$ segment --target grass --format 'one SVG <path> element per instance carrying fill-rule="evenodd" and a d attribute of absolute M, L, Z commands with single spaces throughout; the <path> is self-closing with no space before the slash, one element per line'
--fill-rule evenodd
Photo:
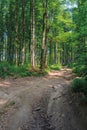
<path fill-rule="evenodd" d="M 18 67 L 14 65 L 11 65 L 7 62 L 1 62 L 0 65 L 0 76 L 1 78 L 5 78 L 9 76 L 15 76 L 19 77 L 19 76 L 23 77 L 30 76 L 42 76 L 46 75 L 49 71 L 54 70 L 60 70 L 61 69 L 61 65 L 60 64 L 54 65 L 50 65 L 46 68 L 43 70 L 38 69 L 40 68 L 33 69 L 29 66 L 31 65 L 26 64 L 28 65 L 20 66 L 18 66 Z"/>
<path fill-rule="evenodd" d="M 30 66 L 29 65 L 19 66 L 18 67 L 14 65 L 10 65 L 10 64 L 6 62 L 2 62 L 1 64 L 0 62 L 0 76 L 1 78 L 5 78 L 9 76 L 25 77 L 28 76 L 42 76 L 47 74 L 47 72 L 45 68 L 42 72 L 40 69 L 37 68 L 35 69 L 30 68 Z"/>
<path fill-rule="evenodd" d="M 53 64 L 55 65 L 51 65 L 48 67 L 52 70 L 60 70 L 62 68 L 61 64 Z"/>
<path fill-rule="evenodd" d="M 29 75 L 31 75 L 31 73 L 29 72 L 27 67 L 23 66 L 17 67 L 13 65 L 12 66 L 8 63 L 7 62 L 4 62 L 0 63 L 0 77 L 3 78 L 7 77 L 8 76 L 14 76 L 15 75 L 23 77 Z"/>

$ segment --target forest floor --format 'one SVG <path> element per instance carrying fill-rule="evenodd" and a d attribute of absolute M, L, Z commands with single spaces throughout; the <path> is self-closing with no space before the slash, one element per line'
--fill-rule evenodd
<path fill-rule="evenodd" d="M 79 100 L 78 99 L 78 93 L 77 95 L 72 93 L 70 88 L 70 84 L 72 80 L 74 77 L 74 75 L 70 69 L 65 68 L 60 71 L 51 71 L 48 75 L 40 77 L 33 77 L 17 78 L 17 79 L 14 77 L 8 78 L 4 80 L 0 79 L 0 130 L 87 130 L 87 106 L 83 104 L 80 104 Z"/>

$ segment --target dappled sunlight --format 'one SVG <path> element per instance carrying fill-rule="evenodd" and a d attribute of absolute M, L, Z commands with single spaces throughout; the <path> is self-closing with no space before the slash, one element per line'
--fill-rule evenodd
<path fill-rule="evenodd" d="M 42 78 L 45 79 L 43 80 L 48 81 L 49 80 L 47 76 Z"/>
<path fill-rule="evenodd" d="M 38 121 L 44 121 L 42 120 L 46 119 L 48 124 L 48 118 L 45 117 L 51 117 L 52 121 L 53 119 L 52 126 L 54 126 L 55 124 L 56 128 L 60 129 L 59 126 L 61 125 L 63 126 L 64 130 L 67 130 L 68 129 L 67 122 L 72 123 L 75 118 L 74 115 L 72 107 L 73 102 L 69 87 L 71 80 L 65 77 L 70 77 L 70 75 L 73 75 L 72 71 L 69 69 L 63 69 L 59 71 L 53 70 L 47 75 L 40 77 L 33 77 L 19 78 L 15 79 L 11 78 L 3 80 L 1 80 L 0 85 L 0 111 L 4 109 L 2 108 L 6 108 L 7 111 L 8 109 L 8 115 L 6 113 L 6 119 L 9 120 L 10 123 L 8 123 L 9 129 L 11 126 L 11 130 L 13 130 L 13 125 L 16 130 L 16 123 L 18 123 L 17 125 L 19 126 L 23 124 L 23 123 L 20 122 L 27 122 L 30 117 L 31 115 L 31 118 L 35 117 L 34 119 L 35 123 Z M 15 106 L 11 107 L 12 109 L 5 107 L 4 106 L 8 105 L 11 100 L 13 106 L 15 103 Z M 11 110 L 15 110 L 14 114 L 12 116 L 11 114 Z M 44 123 L 43 125 L 42 123 L 38 126 L 47 125 Z M 3 127 L 4 125 L 1 121 L 0 123 L 1 123 Z M 8 116 L 11 115 L 9 119 Z M 69 125 L 70 127 L 68 128 L 71 128 L 71 126 Z M 32 119 L 29 120 L 30 121 L 31 120 L 32 122 Z M 68 119 L 69 117 L 69 121 Z M 55 121 L 56 119 L 56 123 Z"/>
<path fill-rule="evenodd" d="M 59 71 L 52 70 L 52 71 L 48 73 L 49 78 L 56 78 L 54 79 L 58 78 L 62 78 L 69 81 L 70 80 L 72 80 L 75 76 L 75 74 L 73 74 L 71 69 L 67 68 L 63 68 Z"/>
<path fill-rule="evenodd" d="M 52 71 L 47 74 L 50 76 L 55 76 L 59 74 L 59 71 Z"/>
<path fill-rule="evenodd" d="M 66 77 L 70 77 L 72 74 L 72 70 L 67 68 L 67 69 L 64 68 L 59 71 L 56 71 L 54 70 L 48 73 L 49 76 L 53 78 L 53 77 L 57 78 L 55 77 L 64 77 L 62 78 Z"/>
<path fill-rule="evenodd" d="M 72 74 L 72 70 L 67 68 L 68 69 L 63 69 L 65 68 L 61 69 L 60 71 L 56 71 L 54 70 L 48 73 L 48 75 L 53 76 L 64 76 L 66 74 Z"/>
<path fill-rule="evenodd" d="M 25 0 L 0 0 L 0 130 L 87 130 L 87 113 L 84 117 L 81 121 L 80 119 L 82 115 L 79 111 L 80 106 L 80 102 L 85 102 L 87 105 L 87 0 L 30 0 L 31 1 Z M 81 92 L 82 95 L 80 95 L 81 99 L 80 101 L 75 100 L 76 94 Z M 82 122 L 86 121 L 86 125 Z"/>
<path fill-rule="evenodd" d="M 11 83 L 8 81 L 4 81 L 0 83 L 0 87 L 8 87 L 6 88 L 10 87 Z"/>

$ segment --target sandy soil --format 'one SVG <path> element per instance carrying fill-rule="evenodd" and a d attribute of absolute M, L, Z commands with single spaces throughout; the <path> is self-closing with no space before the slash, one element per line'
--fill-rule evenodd
<path fill-rule="evenodd" d="M 0 80 L 0 130 L 87 130 L 87 106 L 85 105 L 82 106 L 77 100 L 76 96 L 71 92 L 70 85 L 71 81 L 74 76 L 71 70 L 69 69 L 63 69 L 60 71 L 51 71 L 47 76 L 41 77 L 36 77 L 16 78 L 18 79 L 13 78 L 9 78 L 5 80 Z"/>

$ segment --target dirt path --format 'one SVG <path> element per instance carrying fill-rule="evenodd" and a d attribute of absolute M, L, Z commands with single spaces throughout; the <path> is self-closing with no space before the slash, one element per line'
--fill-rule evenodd
<path fill-rule="evenodd" d="M 87 130 L 87 113 L 85 113 L 81 111 L 79 103 L 75 100 L 74 95 L 71 93 L 70 88 L 70 84 L 71 80 L 73 77 L 73 75 L 70 69 L 63 69 L 60 71 L 53 71 L 49 73 L 49 75 L 42 77 L 30 77 L 14 79 L 10 78 L 5 80 L 0 80 L 0 130 Z M 86 109 L 86 106 L 83 108 Z"/>

